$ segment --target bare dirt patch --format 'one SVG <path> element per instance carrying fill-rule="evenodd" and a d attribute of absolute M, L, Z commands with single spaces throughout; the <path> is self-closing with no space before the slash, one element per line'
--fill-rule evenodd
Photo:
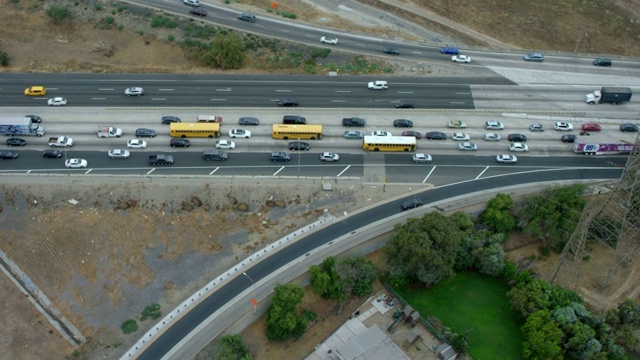
<path fill-rule="evenodd" d="M 152 325 L 152 321 L 142 322 L 139 332 L 125 337 L 118 328 L 126 319 L 138 317 L 144 306 L 158 302 L 166 312 L 215 276 L 252 252 L 303 225 L 317 220 L 325 210 L 338 215 L 393 196 L 404 189 L 395 190 L 388 186 L 384 194 L 376 187 L 364 187 L 359 183 L 334 184 L 334 191 L 324 192 L 317 186 L 297 186 L 295 181 L 282 181 L 277 185 L 235 180 L 233 185 L 199 179 L 166 179 L 156 178 L 144 180 L 105 178 L 32 178 L 4 177 L 0 190 L 0 226 L 3 230 L 0 247 L 88 340 L 79 350 L 84 358 L 117 357 Z M 59 336 L 47 336 L 48 323 L 25 332 L 23 312 L 15 312 L 11 307 L 3 307 L 2 317 L 8 322 L 2 333 L 16 333 L 6 349 L 19 359 L 31 354 L 26 349 L 39 343 L 40 338 L 51 337 L 57 348 L 50 353 L 69 353 L 70 344 Z M 247 211 L 237 210 L 244 203 Z M 8 292 L 19 292 L 15 287 Z"/>

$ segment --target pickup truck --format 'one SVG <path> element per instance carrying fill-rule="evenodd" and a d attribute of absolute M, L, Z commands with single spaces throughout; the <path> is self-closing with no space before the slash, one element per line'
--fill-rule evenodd
<path fill-rule="evenodd" d="M 49 138 L 48 146 L 52 147 L 71 147 L 75 144 L 72 138 L 65 136 L 60 136 L 58 137 L 53 137 Z"/>
<path fill-rule="evenodd" d="M 160 154 L 156 155 L 153 155 L 149 156 L 149 164 L 154 166 L 169 165 L 173 165 L 174 161 L 173 156 L 165 154 Z"/>
<path fill-rule="evenodd" d="M 97 135 L 99 138 L 116 137 L 118 138 L 122 136 L 123 132 L 121 128 L 111 127 L 99 127 L 97 130 Z"/>

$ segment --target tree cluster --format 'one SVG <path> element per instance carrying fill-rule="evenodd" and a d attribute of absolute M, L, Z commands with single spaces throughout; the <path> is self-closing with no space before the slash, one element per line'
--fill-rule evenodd
<path fill-rule="evenodd" d="M 304 295 L 303 289 L 300 286 L 293 284 L 282 285 L 280 284 L 275 287 L 271 305 L 267 312 L 266 319 L 266 332 L 267 338 L 271 341 L 284 341 L 293 338 L 300 338 L 306 329 L 310 312 L 306 311 L 299 315 L 297 307 L 301 302 Z"/>
<path fill-rule="evenodd" d="M 323 261 L 322 265 L 314 265 L 309 268 L 310 278 L 310 284 L 314 293 L 326 298 L 342 302 L 346 300 L 353 294 L 362 297 L 372 292 L 373 284 L 377 277 L 377 268 L 373 263 L 361 257 L 351 257 L 343 260 L 333 257 L 329 257 Z"/>
<path fill-rule="evenodd" d="M 404 224 L 395 226 L 396 233 L 390 240 L 384 250 L 386 258 L 390 268 L 389 273 L 390 280 L 396 283 L 408 280 L 415 281 L 428 285 L 434 284 L 458 271 L 473 269 L 489 275 L 498 275 L 502 273 L 505 265 L 504 253 L 500 245 L 505 239 L 505 235 L 485 230 L 476 231 L 471 217 L 467 214 L 459 212 L 448 217 L 436 212 L 426 214 L 421 218 L 411 218 Z"/>
<path fill-rule="evenodd" d="M 541 240 L 546 240 L 551 248 L 557 252 L 561 252 L 574 231 L 576 227 L 586 202 L 582 195 L 586 186 L 580 184 L 579 184 L 545 190 L 542 194 L 533 196 L 521 202 L 514 207 L 514 212 L 518 222 L 518 226 L 523 232 Z"/>
<path fill-rule="evenodd" d="M 594 315 L 584 306 L 581 297 L 573 292 L 539 279 L 532 278 L 528 272 L 518 274 L 515 287 L 507 293 L 513 307 L 527 319 L 521 330 L 525 338 L 523 345 L 523 359 L 623 359 L 625 355 L 624 349 L 619 344 L 624 343 L 630 346 L 637 346 L 637 340 L 632 334 L 640 328 L 640 307 L 629 299 L 616 308 L 603 314 Z"/>

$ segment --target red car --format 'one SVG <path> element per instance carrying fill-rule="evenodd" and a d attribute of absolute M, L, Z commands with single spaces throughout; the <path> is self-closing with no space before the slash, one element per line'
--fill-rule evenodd
<path fill-rule="evenodd" d="M 207 15 L 207 12 L 205 10 L 199 9 L 194 9 L 189 11 L 191 12 L 190 13 L 194 15 L 201 16 L 203 17 Z"/>
<path fill-rule="evenodd" d="M 601 126 L 598 124 L 591 122 L 590 123 L 584 124 L 582 125 L 581 129 L 584 131 L 593 131 L 597 132 L 601 131 Z"/>

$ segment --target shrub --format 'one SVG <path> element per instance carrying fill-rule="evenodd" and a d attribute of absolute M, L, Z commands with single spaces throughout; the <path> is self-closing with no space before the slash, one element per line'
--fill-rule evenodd
<path fill-rule="evenodd" d="M 141 321 L 145 321 L 147 318 L 158 319 L 162 314 L 160 310 L 161 306 L 158 304 L 151 304 L 146 307 L 142 312 L 142 316 L 140 320 Z"/>
<path fill-rule="evenodd" d="M 64 21 L 73 19 L 73 15 L 72 11 L 68 8 L 63 6 L 52 6 L 46 11 L 46 15 L 51 19 L 54 24 L 60 23 Z"/>
<path fill-rule="evenodd" d="M 124 334 L 129 334 L 134 332 L 137 331 L 138 327 L 136 320 L 132 319 L 130 319 L 126 321 L 121 325 L 121 330 L 122 330 Z"/>
<path fill-rule="evenodd" d="M 287 12 L 282 12 L 280 15 L 286 18 L 295 19 L 298 17 L 295 14 Z"/>
<path fill-rule="evenodd" d="M 167 40 L 171 42 L 173 42 L 175 40 L 175 36 L 173 34 L 169 34 Z"/>
<path fill-rule="evenodd" d="M 9 56 L 6 52 L 0 52 L 0 66 L 7 66 L 10 64 L 10 60 L 11 60 Z"/>

